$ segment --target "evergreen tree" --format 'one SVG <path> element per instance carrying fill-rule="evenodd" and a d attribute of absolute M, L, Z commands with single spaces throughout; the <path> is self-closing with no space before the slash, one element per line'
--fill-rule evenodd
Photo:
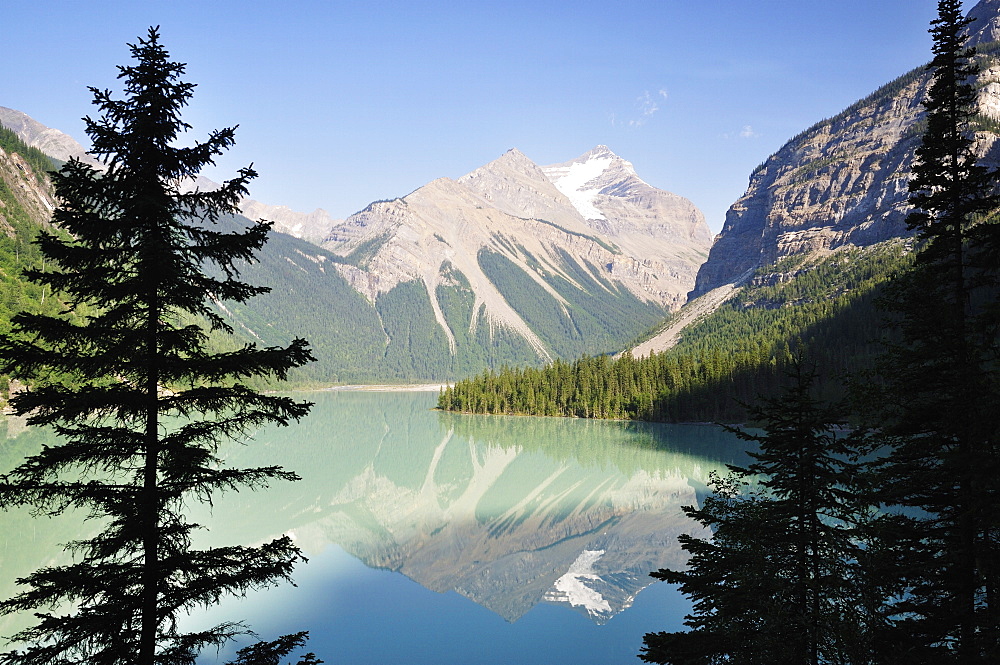
<path fill-rule="evenodd" d="M 684 508 L 689 516 L 714 531 L 711 540 L 682 536 L 682 547 L 692 555 L 686 571 L 659 570 L 653 576 L 678 585 L 694 602 L 694 613 L 686 618 L 690 632 L 647 634 L 644 660 L 675 665 L 724 662 L 800 665 L 871 662 L 870 627 L 859 556 L 858 526 L 867 519 L 868 507 L 859 501 L 850 438 L 840 435 L 832 411 L 812 397 L 815 373 L 794 363 L 793 382 L 779 398 L 766 399 L 750 409 L 753 420 L 761 423 L 763 434 L 730 427 L 739 437 L 757 444 L 760 452 L 750 453 L 755 462 L 745 468 L 731 467 L 732 477 L 714 482 L 714 492 L 700 509 Z M 750 481 L 758 483 L 757 489 L 747 491 Z"/>
<path fill-rule="evenodd" d="M 998 176 L 979 165 L 970 121 L 976 112 L 974 49 L 966 47 L 968 18 L 963 18 L 958 0 L 941 0 L 931 30 L 934 40 L 933 78 L 925 104 L 928 122 L 910 185 L 915 212 L 907 220 L 922 242 L 914 271 L 898 282 L 887 307 L 895 317 L 900 341 L 890 348 L 880 369 L 886 383 L 875 419 L 883 435 L 876 441 L 892 450 L 882 468 L 883 499 L 906 510 L 894 520 L 898 530 L 893 537 L 907 544 L 899 572 L 903 585 L 893 618 L 897 622 L 900 663 L 1000 663 L 1000 610 L 997 537 L 998 491 L 996 485 L 1000 447 L 1000 377 L 997 372 L 997 263 L 996 224 L 983 220 L 984 214 L 998 207 L 995 189 Z"/>
<path fill-rule="evenodd" d="M 191 147 L 176 147 L 176 138 L 190 127 L 179 118 L 195 87 L 181 80 L 185 66 L 171 61 L 153 28 L 131 48 L 134 65 L 119 67 L 125 98 L 116 100 L 108 90 L 91 89 L 102 116 L 85 119 L 93 153 L 105 162 L 100 170 L 73 159 L 52 177 L 61 203 L 53 218 L 60 232 L 44 233 L 37 240 L 51 267 L 27 275 L 63 300 L 67 310 L 60 316 L 22 313 L 15 318 L 13 332 L 0 340 L 0 369 L 28 382 L 32 389 L 12 397 L 13 408 L 35 425 L 51 427 L 62 438 L 0 479 L 0 505 L 29 505 L 42 516 L 74 508 L 103 526 L 99 535 L 68 545 L 75 558 L 67 565 L 44 567 L 19 582 L 28 588 L 0 605 L 0 613 L 35 612 L 39 622 L 12 637 L 23 648 L 0 655 L 4 664 L 191 664 L 202 647 L 220 645 L 247 630 L 241 623 L 227 623 L 200 632 L 182 633 L 176 620 L 187 611 L 216 603 L 226 593 L 240 594 L 288 578 L 301 553 L 286 536 L 257 547 L 228 546 L 196 551 L 190 540 L 197 526 L 184 516 L 187 501 L 210 501 L 218 491 L 265 486 L 271 480 L 295 480 L 295 475 L 276 466 L 243 469 L 225 468 L 217 451 L 222 442 L 242 439 L 267 422 L 286 425 L 303 417 L 311 405 L 280 396 L 259 394 L 240 382 L 251 377 L 284 378 L 288 370 L 312 360 L 306 341 L 297 338 L 287 348 L 246 346 L 233 352 L 211 353 L 206 347 L 207 332 L 228 328 L 211 301 L 243 301 L 268 289 L 241 283 L 238 269 L 267 241 L 268 223 L 228 233 L 215 226 L 221 215 L 233 212 L 254 173 L 249 167 L 214 192 L 186 192 L 181 187 L 233 143 L 234 129 L 223 129 Z M 300 634 L 258 646 L 254 658 L 286 653 L 302 639 Z"/>
<path fill-rule="evenodd" d="M 697 538 L 686 534 L 679 537 L 682 548 L 690 554 L 687 571 L 661 569 L 651 574 L 654 578 L 676 585 L 692 600 L 693 612 L 684 619 L 688 631 L 646 633 L 640 658 L 647 662 L 669 665 L 713 665 L 717 663 L 736 665 L 753 665 L 779 662 L 781 618 L 790 618 L 781 604 L 782 581 L 773 575 L 772 546 L 760 537 L 767 532 L 768 498 L 749 491 L 746 481 L 735 475 L 723 477 L 713 474 L 709 486 L 714 492 L 706 498 L 700 509 L 690 506 L 683 508 L 689 517 L 712 530 L 711 539 Z"/>

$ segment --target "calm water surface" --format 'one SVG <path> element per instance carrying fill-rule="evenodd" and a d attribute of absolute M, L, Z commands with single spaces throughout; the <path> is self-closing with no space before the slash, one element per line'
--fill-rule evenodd
<path fill-rule="evenodd" d="M 188 620 L 191 626 L 243 618 L 264 638 L 305 629 L 311 632 L 309 648 L 329 663 L 635 664 L 644 632 L 679 629 L 688 604 L 673 588 L 648 578 L 648 571 L 684 563 L 675 538 L 682 533 L 702 533 L 679 509 L 701 501 L 709 472 L 744 460 L 743 444 L 718 428 L 539 418 L 455 415 L 433 411 L 434 393 L 329 392 L 308 395 L 317 405 L 300 426 L 263 430 L 251 446 L 227 448 L 227 462 L 243 467 L 279 463 L 303 477 L 298 483 L 279 483 L 266 490 L 221 496 L 211 512 L 198 505 L 191 509 L 209 528 L 199 544 L 258 544 L 285 533 L 292 535 L 311 561 L 297 568 L 296 583 L 232 600 Z M 59 559 L 58 545 L 81 528 L 71 515 L 50 521 L 3 513 L 0 592 L 5 598 L 13 591 L 12 578 Z M 8 436 L 0 452 L 4 470 L 43 435 L 8 424 Z M 202 658 L 204 663 L 224 662 L 213 653 Z"/>

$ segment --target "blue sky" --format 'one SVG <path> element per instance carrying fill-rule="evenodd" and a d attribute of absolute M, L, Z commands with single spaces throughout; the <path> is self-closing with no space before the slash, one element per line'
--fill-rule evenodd
<path fill-rule="evenodd" d="M 214 128 L 238 124 L 237 145 L 208 176 L 220 181 L 251 161 L 261 174 L 250 190 L 255 199 L 304 211 L 320 208 L 343 218 L 374 200 L 401 196 L 438 177 L 458 178 L 515 146 L 540 165 L 567 161 L 602 143 L 633 163 L 639 175 L 650 184 L 690 198 L 705 214 L 713 231 L 720 230 L 726 210 L 744 191 L 750 171 L 791 137 L 930 58 L 929 22 L 936 15 L 936 0 L 706 0 L 444 1 L 184 0 L 4 0 L 0 38 L 4 60 L 0 75 L 0 105 L 20 110 L 87 143 L 80 117 L 93 112 L 87 86 L 116 88 L 116 65 L 129 61 L 127 45 L 151 25 L 161 25 L 162 40 L 176 60 L 188 63 L 188 80 L 199 84 L 185 117 L 198 139 Z"/>

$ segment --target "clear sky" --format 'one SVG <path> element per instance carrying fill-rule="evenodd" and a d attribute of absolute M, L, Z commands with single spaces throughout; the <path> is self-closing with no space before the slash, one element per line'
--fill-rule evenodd
<path fill-rule="evenodd" d="M 17 109 L 88 144 L 80 117 L 94 112 L 87 86 L 116 88 L 116 65 L 129 61 L 127 44 L 156 24 L 174 59 L 188 64 L 187 80 L 199 84 L 186 116 L 199 139 L 213 128 L 238 124 L 237 145 L 208 176 L 220 181 L 251 161 L 261 174 L 250 190 L 252 198 L 305 211 L 321 208 L 342 218 L 376 200 L 401 196 L 438 177 L 457 178 L 516 147 L 540 165 L 569 160 L 602 143 L 630 161 L 646 182 L 689 198 L 705 213 L 712 231 L 720 230 L 726 210 L 745 190 L 750 171 L 794 135 L 931 58 L 928 25 L 936 11 L 936 0 L 492 0 L 358 0 L 4 0 L 0 16 L 0 105 Z"/>

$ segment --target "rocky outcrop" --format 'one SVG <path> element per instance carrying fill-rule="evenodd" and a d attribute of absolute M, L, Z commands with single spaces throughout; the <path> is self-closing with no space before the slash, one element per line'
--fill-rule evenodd
<path fill-rule="evenodd" d="M 893 81 L 834 117 L 818 123 L 784 145 L 751 175 L 747 191 L 729 210 L 723 228 L 698 276 L 691 300 L 788 255 L 828 252 L 844 246 L 864 246 L 909 234 L 904 221 L 910 210 L 908 187 L 915 150 L 920 143 L 924 113 L 922 104 L 931 75 L 923 66 Z M 969 14 L 977 19 L 971 26 L 970 42 L 980 45 L 983 69 L 979 78 L 979 113 L 990 118 L 1000 118 L 1000 70 L 991 54 L 1000 31 L 1000 0 L 983 0 Z M 987 166 L 997 166 L 996 135 L 988 131 L 977 132 L 977 147 Z"/>
<path fill-rule="evenodd" d="M 792 254 L 830 251 L 844 245 L 867 245 L 906 233 L 909 168 L 921 137 L 918 128 L 922 112 L 921 103 L 929 77 L 918 69 L 831 119 L 818 123 L 785 145 L 752 174 L 747 192 L 727 211 L 726 222 L 699 274 L 692 298 L 734 281 L 736 277 Z"/>
<path fill-rule="evenodd" d="M 969 27 L 969 45 L 977 47 L 1000 40 L 1000 0 L 982 0 L 969 11 L 968 15 L 973 21 Z"/>
<path fill-rule="evenodd" d="M 47 225 L 55 208 L 55 202 L 53 190 L 45 177 L 40 178 L 31 166 L 16 152 L 7 152 L 0 148 L 0 183 L 4 183 L 17 206 L 32 220 L 40 226 Z M 0 233 L 13 238 L 16 232 L 7 217 L 7 205 L 0 199 Z"/>

